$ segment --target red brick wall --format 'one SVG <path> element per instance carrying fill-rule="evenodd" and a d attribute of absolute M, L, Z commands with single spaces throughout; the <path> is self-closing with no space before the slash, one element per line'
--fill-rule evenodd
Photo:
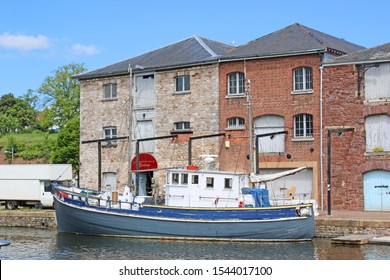
<path fill-rule="evenodd" d="M 386 104 L 370 106 L 364 104 L 364 82 L 362 82 L 360 96 L 358 96 L 358 92 L 357 78 L 358 72 L 355 66 L 350 65 L 346 66 L 324 67 L 323 84 L 324 108 L 324 136 L 327 136 L 327 132 L 329 128 L 351 127 L 355 128 L 355 132 L 347 132 L 339 136 L 332 133 L 331 140 L 331 163 L 332 209 L 341 209 L 364 210 L 364 200 L 363 177 L 364 173 L 373 170 L 390 170 L 390 155 L 372 155 L 366 153 L 365 126 L 365 118 L 370 115 L 390 113 L 390 104 Z M 327 183 L 327 150 L 324 148 L 324 178 Z M 327 148 L 327 137 L 324 137 L 323 145 Z"/>
<path fill-rule="evenodd" d="M 274 58 L 221 63 L 220 68 L 220 131 L 233 135 L 230 141 L 230 148 L 225 148 L 224 143 L 221 143 L 220 161 L 221 169 L 228 170 L 248 170 L 249 163 L 247 157 L 249 150 L 248 138 L 249 134 L 248 127 L 248 119 L 247 98 L 227 98 L 228 74 L 234 72 L 246 72 L 246 77 L 252 81 L 250 85 L 252 100 L 253 119 L 265 115 L 276 115 L 283 116 L 288 134 L 285 139 L 285 152 L 279 155 L 260 155 L 260 162 L 307 162 L 317 162 L 319 167 L 320 151 L 320 72 L 319 68 L 321 59 L 319 54 Z M 314 141 L 292 141 L 294 125 L 293 120 L 294 115 L 304 113 L 313 115 Z M 312 67 L 313 73 L 313 93 L 297 95 L 292 94 L 293 88 L 293 69 L 304 66 Z M 225 131 L 227 119 L 231 117 L 241 117 L 245 119 L 246 131 Z M 287 159 L 287 154 L 292 155 L 291 159 Z M 318 187 L 319 181 L 313 183 Z M 318 169 L 312 171 L 319 173 Z"/>

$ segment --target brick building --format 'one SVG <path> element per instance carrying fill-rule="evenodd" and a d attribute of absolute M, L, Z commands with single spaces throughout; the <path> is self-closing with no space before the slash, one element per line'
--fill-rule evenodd
<path fill-rule="evenodd" d="M 388 104 L 373 106 L 353 97 L 348 93 L 357 91 L 357 69 L 354 63 L 339 66 L 323 63 L 334 58 L 341 60 L 347 54 L 365 49 L 348 42 L 298 24 L 295 24 L 238 47 L 195 36 L 151 52 L 99 69 L 77 76 L 81 84 L 81 141 L 96 139 L 127 136 L 129 123 L 129 90 L 133 92 L 133 123 L 134 139 L 177 134 L 178 138 L 141 142 L 140 152 L 153 155 L 156 171 L 143 171 L 141 181 L 144 186 L 142 194 L 149 192 L 152 177 L 161 185 L 164 181 L 164 173 L 158 169 L 173 166 L 185 166 L 188 162 L 188 139 L 198 136 L 225 133 L 225 137 L 199 139 L 193 143 L 192 164 L 202 166 L 201 155 L 218 155 L 217 167 L 229 171 L 249 171 L 249 167 L 258 167 L 260 173 L 271 173 L 305 165 L 309 168 L 305 171 L 274 182 L 269 186 L 274 195 L 283 198 L 316 199 L 323 208 L 326 204 L 326 133 L 328 128 L 345 126 L 343 119 L 360 106 L 365 113 L 352 120 L 364 125 L 365 119 L 368 115 L 388 110 Z M 103 142 L 101 152 L 101 171 L 104 185 L 115 185 L 120 190 L 127 181 L 129 166 L 129 147 L 126 141 Z M 334 206 L 349 209 L 361 209 L 364 205 L 356 197 L 362 194 L 362 188 L 351 187 L 351 184 L 362 184 L 364 175 L 358 176 L 355 183 L 348 174 L 348 180 L 338 177 L 334 189 L 339 185 L 344 186 L 333 192 Z M 98 147 L 96 143 L 81 144 L 80 154 L 81 168 L 81 185 L 96 188 L 98 172 Z M 346 166 L 339 161 L 345 156 L 340 148 L 343 142 L 333 136 L 332 178 L 348 172 L 336 173 Z M 390 170 L 380 157 L 388 157 L 385 152 L 368 159 L 365 151 L 363 158 L 367 167 L 361 174 L 373 170 Z M 253 136 L 276 132 L 283 132 L 272 137 L 254 137 L 253 144 L 259 151 L 259 161 L 255 160 L 256 156 L 255 149 L 249 147 L 249 128 L 252 121 Z M 361 139 L 353 144 L 354 149 L 362 149 L 366 142 Z M 356 168 L 354 162 L 345 169 L 352 173 Z M 251 112 L 247 109 L 249 100 L 251 104 Z M 375 127 L 376 119 L 371 122 Z M 130 76 L 129 65 L 132 71 Z"/>
<path fill-rule="evenodd" d="M 331 133 L 331 162 L 330 166 L 331 182 L 331 204 L 332 208 L 372 211 L 390 211 L 390 43 L 380 46 L 340 57 L 324 63 L 323 74 L 323 84 L 324 112 L 324 131 L 338 131 L 349 128 L 354 129 L 341 134 Z M 324 137 L 323 146 L 329 145 Z M 326 161 L 324 172 L 328 169 Z"/>
<path fill-rule="evenodd" d="M 364 48 L 298 24 L 294 24 L 229 51 L 229 59 L 220 63 L 220 126 L 230 137 L 225 143 L 225 148 L 220 151 L 220 163 L 222 169 L 248 171 L 249 163 L 248 158 L 249 150 L 249 116 L 247 95 L 250 91 L 253 123 L 253 135 L 258 136 L 268 133 L 284 131 L 288 134 L 280 134 L 273 137 L 257 137 L 257 148 L 259 152 L 260 173 L 272 173 L 302 166 L 309 167 L 306 171 L 268 184 L 271 194 L 277 199 L 315 199 L 322 204 L 321 149 L 321 81 L 320 68 L 325 58 L 335 57 Z"/>

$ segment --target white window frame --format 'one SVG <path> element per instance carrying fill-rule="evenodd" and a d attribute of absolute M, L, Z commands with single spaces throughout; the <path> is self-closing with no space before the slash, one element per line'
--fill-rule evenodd
<path fill-rule="evenodd" d="M 105 139 L 116 138 L 117 136 L 117 127 L 115 126 L 110 126 L 108 127 L 104 127 L 103 130 L 103 138 Z M 106 144 L 107 145 L 114 144 L 116 143 L 115 139 L 114 141 L 109 141 L 105 142 Z"/>
<path fill-rule="evenodd" d="M 215 178 L 213 177 L 206 177 L 206 188 L 209 189 L 214 189 L 215 182 Z"/>
<path fill-rule="evenodd" d="M 175 77 L 175 92 L 178 93 L 186 93 L 190 92 L 190 76 L 188 75 L 181 75 L 183 76 L 179 76 Z"/>
<path fill-rule="evenodd" d="M 390 116 L 383 114 L 377 115 L 368 116 L 365 121 L 366 137 L 366 152 L 371 153 L 390 152 Z"/>
<path fill-rule="evenodd" d="M 227 119 L 227 129 L 231 130 L 244 129 L 245 127 L 245 119 L 240 117 L 232 117 Z"/>
<path fill-rule="evenodd" d="M 224 178 L 224 189 L 231 190 L 233 186 L 233 178 Z"/>
<path fill-rule="evenodd" d="M 312 139 L 314 136 L 314 132 L 313 115 L 309 114 L 299 114 L 294 116 L 294 138 L 299 139 L 303 139 L 307 138 Z M 298 130 L 303 132 L 301 133 L 297 134 Z"/>
<path fill-rule="evenodd" d="M 311 67 L 300 67 L 293 70 L 293 86 L 294 92 L 312 92 L 313 90 L 313 71 Z M 298 72 L 302 71 L 302 73 Z"/>
<path fill-rule="evenodd" d="M 190 122 L 184 121 L 182 122 L 175 122 L 174 125 L 174 131 L 180 131 L 178 132 L 185 131 L 190 131 Z"/>
<path fill-rule="evenodd" d="M 245 74 L 242 72 L 233 72 L 235 73 L 230 73 L 228 76 L 228 96 L 240 96 L 245 95 Z"/>
<path fill-rule="evenodd" d="M 117 85 L 118 84 L 114 83 L 103 84 L 103 98 L 104 100 L 117 99 Z"/>

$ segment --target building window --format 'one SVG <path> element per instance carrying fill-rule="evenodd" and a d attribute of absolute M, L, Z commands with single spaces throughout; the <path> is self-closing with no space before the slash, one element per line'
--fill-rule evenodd
<path fill-rule="evenodd" d="M 116 190 L 116 172 L 103 172 L 103 185 L 106 190 Z"/>
<path fill-rule="evenodd" d="M 176 122 L 175 124 L 174 122 L 174 127 L 175 131 L 189 131 L 190 129 L 190 122 Z"/>
<path fill-rule="evenodd" d="M 232 189 L 232 183 L 233 179 L 231 178 L 225 178 L 224 183 L 224 189 Z"/>
<path fill-rule="evenodd" d="M 294 70 L 294 91 L 310 91 L 313 89 L 312 84 L 312 68 L 308 67 L 301 67 Z"/>
<path fill-rule="evenodd" d="M 104 86 L 103 84 L 104 93 L 103 98 L 106 99 L 113 99 L 117 98 L 117 84 L 105 84 Z"/>
<path fill-rule="evenodd" d="M 245 78 L 244 73 L 240 72 L 236 72 L 228 75 L 228 95 L 233 95 L 231 96 L 237 95 L 241 95 L 245 94 Z"/>
<path fill-rule="evenodd" d="M 365 85 L 365 101 L 381 101 L 390 102 L 390 63 L 385 63 L 383 64 L 379 64 L 379 67 L 372 67 L 368 69 L 365 73 L 365 77 L 364 81 Z"/>
<path fill-rule="evenodd" d="M 214 178 L 212 177 L 206 177 L 206 188 L 214 188 Z"/>
<path fill-rule="evenodd" d="M 245 128 L 245 119 L 240 117 L 232 117 L 234 118 L 229 118 L 227 121 L 227 129 L 241 129 Z"/>
<path fill-rule="evenodd" d="M 109 139 L 118 137 L 117 136 L 117 128 L 115 127 L 104 127 L 103 129 L 104 133 L 103 137 L 105 138 L 103 139 Z M 107 141 L 106 144 L 109 145 L 115 143 L 115 141 Z"/>
<path fill-rule="evenodd" d="M 190 77 L 189 75 L 185 75 L 183 76 L 179 76 L 175 78 L 176 84 L 176 91 L 177 93 L 188 92 L 190 91 Z"/>
<path fill-rule="evenodd" d="M 313 116 L 309 114 L 299 114 L 294 117 L 294 137 L 297 138 L 312 138 L 313 136 Z"/>
<path fill-rule="evenodd" d="M 366 132 L 366 152 L 390 152 L 390 116 L 386 115 L 373 115 L 375 116 L 370 116 L 366 118 L 365 124 Z"/>

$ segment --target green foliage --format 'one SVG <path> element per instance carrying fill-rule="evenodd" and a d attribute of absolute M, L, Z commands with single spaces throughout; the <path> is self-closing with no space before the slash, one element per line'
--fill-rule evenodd
<path fill-rule="evenodd" d="M 39 159 L 45 163 L 51 163 L 51 158 L 50 156 L 54 146 L 55 146 L 58 134 L 52 134 L 35 131 L 31 133 L 14 133 L 8 134 L 0 139 L 0 147 L 4 145 L 4 152 L 2 149 L 2 153 L 5 153 L 5 149 L 7 151 L 6 156 L 9 163 L 11 163 L 12 157 L 11 151 L 13 146 L 14 150 L 14 158 L 22 158 L 26 160 Z"/>
<path fill-rule="evenodd" d="M 51 119 L 53 124 L 61 128 L 65 126 L 69 120 L 79 117 L 80 99 L 80 86 L 78 80 L 72 78 L 72 76 L 79 74 L 87 70 L 81 64 L 68 64 L 70 65 L 63 66 L 54 71 L 54 76 L 50 76 L 46 77 L 42 85 L 38 90 L 38 91 L 46 96 L 45 104 L 50 108 L 51 114 L 46 115 Z"/>
<path fill-rule="evenodd" d="M 51 155 L 52 161 L 54 163 L 63 163 L 72 164 L 74 170 L 77 172 L 79 168 L 79 157 L 80 127 L 80 123 L 79 118 L 75 118 L 68 121 L 65 127 L 59 132 L 57 142 Z"/>
<path fill-rule="evenodd" d="M 11 135 L 7 137 L 6 152 L 6 156 L 8 163 L 12 163 L 12 161 L 17 150 L 16 147 L 16 142 L 15 137 L 14 137 Z"/>
<path fill-rule="evenodd" d="M 37 113 L 34 108 L 29 105 L 29 103 L 19 98 L 14 97 L 10 92 L 9 94 L 3 95 L 0 99 L 0 134 L 4 134 L 8 132 L 22 131 L 22 130 L 35 128 L 37 124 Z"/>

